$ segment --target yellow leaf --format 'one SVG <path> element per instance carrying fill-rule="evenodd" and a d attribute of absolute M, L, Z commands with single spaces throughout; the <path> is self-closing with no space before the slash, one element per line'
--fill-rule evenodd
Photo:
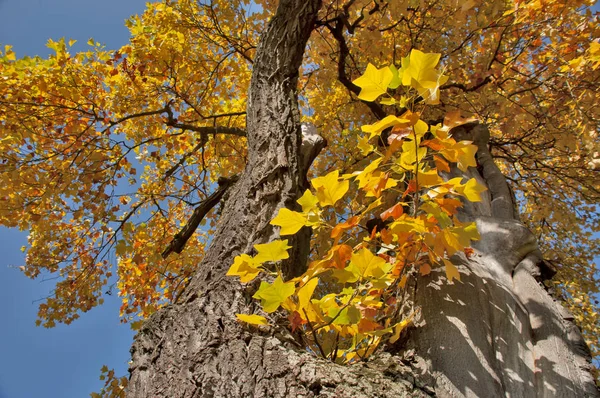
<path fill-rule="evenodd" d="M 350 265 L 345 269 L 353 274 L 356 280 L 363 278 L 379 278 L 390 271 L 393 265 L 386 262 L 383 258 L 373 255 L 370 250 L 363 248 L 357 253 L 353 253 L 351 258 Z"/>
<path fill-rule="evenodd" d="M 487 188 L 481 184 L 477 182 L 476 178 L 472 178 L 467 181 L 467 183 L 465 184 L 454 188 L 457 192 L 465 197 L 472 202 L 481 202 L 481 193 L 487 190 Z"/>
<path fill-rule="evenodd" d="M 381 132 L 387 128 L 397 125 L 401 124 L 410 123 L 409 119 L 400 118 L 392 115 L 388 115 L 383 119 L 371 125 L 365 125 L 361 126 L 361 131 L 370 133 L 370 139 L 381 134 Z"/>
<path fill-rule="evenodd" d="M 274 262 L 289 258 L 289 255 L 287 251 L 292 246 L 288 246 L 288 239 L 284 240 L 275 240 L 269 243 L 263 244 L 257 244 L 253 247 L 259 252 L 254 258 L 255 263 Z"/>
<path fill-rule="evenodd" d="M 400 336 L 401 333 L 412 320 L 412 315 L 407 318 L 393 326 L 394 334 L 390 337 L 389 342 L 392 344 L 396 342 Z"/>
<path fill-rule="evenodd" d="M 405 214 L 403 214 L 395 221 L 391 224 L 390 228 L 393 233 L 423 233 L 427 232 L 427 228 L 426 228 L 423 220 L 418 218 L 416 219 L 409 217 Z"/>
<path fill-rule="evenodd" d="M 77 40 L 72 39 L 70 40 L 69 40 L 68 44 L 70 47 L 74 45 L 77 41 Z"/>
<path fill-rule="evenodd" d="M 370 139 L 365 136 L 359 137 L 359 141 L 357 147 L 360 150 L 362 155 L 366 156 L 371 153 L 374 149 L 373 145 L 369 144 L 369 140 Z"/>
<path fill-rule="evenodd" d="M 348 325 L 357 324 L 360 320 L 360 310 L 353 306 L 348 307 L 340 309 L 336 308 L 330 308 L 328 312 L 328 316 L 333 319 L 333 325 Z"/>
<path fill-rule="evenodd" d="M 281 227 L 280 235 L 292 235 L 299 231 L 303 226 L 307 225 L 307 218 L 305 214 L 296 212 L 285 208 L 281 208 L 278 213 L 276 217 L 269 224 Z"/>
<path fill-rule="evenodd" d="M 15 61 L 16 60 L 16 56 L 14 52 L 12 50 L 12 46 L 10 45 L 5 45 L 4 52 L 7 59 L 11 61 Z"/>
<path fill-rule="evenodd" d="M 365 101 L 373 101 L 381 95 L 386 93 L 389 85 L 393 78 L 393 74 L 389 67 L 378 69 L 370 63 L 369 63 L 364 74 L 360 77 L 354 80 L 353 83 L 357 86 L 361 88 L 358 98 Z"/>
<path fill-rule="evenodd" d="M 420 119 L 416 122 L 416 123 L 413 128 L 415 135 L 419 138 L 423 137 L 427 131 L 428 131 L 429 127 L 427 123 Z"/>
<path fill-rule="evenodd" d="M 440 58 L 440 54 L 436 53 L 425 53 L 416 49 L 412 49 L 410 55 L 402 59 L 402 83 L 407 86 L 411 84 L 413 79 L 421 84 L 427 82 L 427 78 L 431 78 L 431 72 L 437 64 Z"/>
<path fill-rule="evenodd" d="M 418 183 L 419 187 L 428 187 L 440 184 L 444 182 L 438 174 L 436 168 L 428 171 L 420 171 L 419 169 L 418 176 Z"/>
<path fill-rule="evenodd" d="M 311 181 L 311 183 L 317 192 L 317 197 L 321 206 L 334 205 L 338 200 L 342 198 L 349 188 L 349 181 L 339 181 L 339 170 L 335 170 L 325 176 L 316 178 Z"/>
<path fill-rule="evenodd" d="M 260 269 L 256 266 L 255 261 L 253 258 L 246 254 L 242 254 L 235 257 L 234 262 L 231 266 L 226 274 L 228 276 L 239 276 L 241 282 L 246 283 L 252 280 L 260 273 Z"/>
<path fill-rule="evenodd" d="M 392 79 L 388 86 L 391 89 L 395 89 L 401 85 L 402 81 L 400 77 L 398 69 L 393 64 L 389 66 L 389 68 L 392 73 L 393 78 Z M 394 101 L 392 97 L 392 101 Z M 383 100 L 382 103 L 383 105 Z"/>
<path fill-rule="evenodd" d="M 253 298 L 260 299 L 264 312 L 270 313 L 274 311 L 290 296 L 295 292 L 295 284 L 292 282 L 284 283 L 279 275 L 275 280 L 272 285 L 266 282 L 262 282 L 258 290 L 253 296 Z"/>
<path fill-rule="evenodd" d="M 243 322 L 254 325 L 268 325 L 268 323 L 265 317 L 258 315 L 254 314 L 250 315 L 244 314 L 236 314 L 237 319 Z"/>
<path fill-rule="evenodd" d="M 301 205 L 304 213 L 307 213 L 312 211 L 316 211 L 318 208 L 318 199 L 317 197 L 313 195 L 311 191 L 307 189 L 304 193 L 301 198 L 297 200 L 297 203 Z"/>
<path fill-rule="evenodd" d="M 402 153 L 398 162 L 399 166 L 404 170 L 413 171 L 415 163 L 420 162 L 426 156 L 427 152 L 427 147 L 419 147 L 417 148 L 414 141 L 407 141 L 409 140 L 403 142 L 402 147 Z"/>
<path fill-rule="evenodd" d="M 435 69 L 441 54 L 433 53 L 424 53 L 416 49 L 412 49 L 409 56 L 403 58 L 401 71 L 402 75 L 402 85 L 414 87 L 425 100 L 428 104 L 435 104 L 439 103 L 439 86 L 443 84 L 448 80 L 448 76 L 445 76 Z"/>
<path fill-rule="evenodd" d="M 460 275 L 458 270 L 454 264 L 450 261 L 446 259 L 442 259 L 445 265 L 445 269 L 446 275 L 448 281 L 451 282 L 455 279 L 459 281 L 460 281 Z"/>
<path fill-rule="evenodd" d="M 454 147 L 457 151 L 457 165 L 460 170 L 465 171 L 470 167 L 477 167 L 477 163 L 475 159 L 475 154 L 478 149 L 476 145 L 471 145 L 471 141 L 462 141 L 454 145 Z"/>
<path fill-rule="evenodd" d="M 315 289 L 318 284 L 319 279 L 315 277 L 309 281 L 303 286 L 299 289 L 297 295 L 298 296 L 299 310 L 307 307 L 309 303 Z"/>

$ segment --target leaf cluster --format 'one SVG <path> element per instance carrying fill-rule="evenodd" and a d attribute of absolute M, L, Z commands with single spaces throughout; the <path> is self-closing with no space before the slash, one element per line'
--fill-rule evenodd
<path fill-rule="evenodd" d="M 384 341 L 395 342 L 414 315 L 402 313 L 402 290 L 411 276 L 430 273 L 433 268 L 444 268 L 447 281 L 460 280 L 460 273 L 450 258 L 458 252 L 469 253 L 470 242 L 479 238 L 475 223 L 461 223 L 456 217 L 462 198 L 471 201 L 481 201 L 480 193 L 487 190 L 473 178 L 464 182 L 460 176 L 446 181 L 439 173 L 450 171 L 450 163 L 456 163 L 460 171 L 475 166 L 476 146 L 466 140 L 458 142 L 449 135 L 449 125 L 429 126 L 419 118 L 419 112 L 407 111 L 399 117 L 389 116 L 374 124 L 361 126 L 365 136 L 361 150 L 372 155 L 368 164 L 361 170 L 342 175 L 336 170 L 311 180 L 312 190 L 306 190 L 298 202 L 302 208 L 301 212 L 281 208 L 271 224 L 280 227 L 279 235 L 294 235 L 303 227 L 310 227 L 317 234 L 328 235 L 327 252 L 322 258 L 314 259 L 304 274 L 285 282 L 276 264 L 287 257 L 287 240 L 275 240 L 269 243 L 255 246 L 257 253 L 254 257 L 244 254 L 237 256 L 227 275 L 240 277 L 241 282 L 247 283 L 262 275 L 276 278 L 272 283 L 263 280 L 253 297 L 259 300 L 264 313 L 272 313 L 281 307 L 287 312 L 291 331 L 300 331 L 307 348 L 318 355 L 340 363 L 351 363 L 368 357 Z M 424 86 L 428 86 L 427 93 L 436 92 L 439 88 L 424 81 L 440 74 L 435 69 L 439 55 L 416 52 L 411 62 L 412 66 L 396 71 L 396 80 L 403 80 L 422 97 Z M 359 98 L 373 100 L 397 87 L 390 67 L 379 69 L 368 67 L 366 73 L 354 82 L 362 88 Z M 386 152 L 380 152 L 368 141 L 379 139 L 384 129 L 392 128 Z M 238 314 L 238 319 L 251 325 L 267 325 L 267 320 L 263 316 Z M 384 223 L 382 228 L 374 228 L 364 233 L 361 223 L 376 214 Z M 381 207 L 387 205 L 383 198 L 389 194 L 397 201 L 381 213 Z M 407 199 L 412 203 L 412 213 L 404 211 Z M 432 61 L 420 62 L 421 57 Z"/>

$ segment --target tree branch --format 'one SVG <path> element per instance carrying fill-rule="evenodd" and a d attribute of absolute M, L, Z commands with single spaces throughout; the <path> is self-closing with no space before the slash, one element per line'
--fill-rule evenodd
<path fill-rule="evenodd" d="M 240 178 L 237 175 L 229 178 L 220 177 L 218 181 L 219 187 L 215 192 L 208 197 L 196 208 L 188 221 L 178 233 L 174 237 L 167 247 L 162 253 L 161 255 L 165 260 L 171 252 L 181 253 L 187 242 L 196 230 L 200 223 L 209 211 L 218 203 L 229 188 L 232 185 Z"/>
<path fill-rule="evenodd" d="M 197 126 L 189 124 L 183 123 L 178 123 L 174 116 L 169 102 L 162 111 L 167 113 L 167 126 L 188 130 L 201 133 L 202 135 L 217 134 L 226 134 L 240 136 L 246 136 L 246 130 L 244 129 L 234 127 L 212 126 Z M 245 114 L 245 112 L 242 112 L 231 115 L 241 115 Z"/>
<path fill-rule="evenodd" d="M 345 67 L 346 67 L 346 59 L 349 54 L 349 50 L 343 33 L 344 21 L 339 15 L 336 19 L 335 26 L 331 26 L 331 24 L 327 24 L 325 25 L 339 44 L 340 51 L 338 61 L 338 79 L 348 90 L 357 95 L 359 94 L 361 89 L 351 81 L 347 75 Z M 373 102 L 364 102 L 378 119 L 383 119 L 386 115 L 386 113 L 381 106 Z"/>

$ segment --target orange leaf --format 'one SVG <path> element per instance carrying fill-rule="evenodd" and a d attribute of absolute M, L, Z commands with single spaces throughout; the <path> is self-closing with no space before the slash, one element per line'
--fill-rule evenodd
<path fill-rule="evenodd" d="M 426 146 L 435 151 L 439 151 L 443 149 L 444 149 L 444 145 L 441 144 L 439 140 L 426 140 L 422 142 L 421 145 Z"/>
<path fill-rule="evenodd" d="M 352 228 L 358 224 L 360 220 L 360 216 L 353 216 L 345 222 L 343 223 L 337 224 L 333 229 L 331 233 L 331 238 L 336 239 L 345 231 Z"/>
<path fill-rule="evenodd" d="M 382 213 L 381 214 L 381 219 L 384 221 L 391 217 L 395 219 L 399 217 L 404 213 L 402 204 L 403 205 L 405 203 L 397 203 L 397 204 L 388 209 Z"/>
<path fill-rule="evenodd" d="M 466 118 L 461 116 L 460 110 L 455 110 L 457 111 L 448 112 L 444 118 L 443 127 L 446 131 L 450 130 L 454 128 L 478 120 L 475 118 Z"/>
<path fill-rule="evenodd" d="M 290 322 L 292 333 L 300 326 L 307 323 L 307 321 L 302 318 L 300 314 L 296 311 L 294 311 L 287 317 Z"/>
<path fill-rule="evenodd" d="M 448 162 L 447 162 L 443 159 L 440 157 L 436 155 L 433 156 L 435 164 L 435 165 L 438 170 L 438 171 L 449 172 L 450 172 L 450 168 Z"/>
<path fill-rule="evenodd" d="M 364 333 L 371 332 L 377 330 L 383 329 L 383 327 L 378 323 L 365 318 L 361 318 L 358 324 L 358 329 L 359 333 Z"/>

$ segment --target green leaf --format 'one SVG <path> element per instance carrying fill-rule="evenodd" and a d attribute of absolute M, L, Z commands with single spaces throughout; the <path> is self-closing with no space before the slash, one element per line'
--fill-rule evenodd
<path fill-rule="evenodd" d="M 400 86 L 402 83 L 402 81 L 398 70 L 393 64 L 389 66 L 389 68 L 392 73 L 392 79 L 388 85 L 389 89 L 395 89 Z"/>
<path fill-rule="evenodd" d="M 284 283 L 280 276 L 278 276 L 272 285 L 266 282 L 262 282 L 258 290 L 252 297 L 260 300 L 264 311 L 268 313 L 274 312 L 285 300 L 295 292 L 295 284 L 292 282 Z"/>
<path fill-rule="evenodd" d="M 336 319 L 331 323 L 339 325 L 348 325 L 357 324 L 360 320 L 360 312 L 355 306 L 350 306 L 345 308 L 340 311 L 336 308 L 331 308 L 328 312 L 328 316 Z"/>

